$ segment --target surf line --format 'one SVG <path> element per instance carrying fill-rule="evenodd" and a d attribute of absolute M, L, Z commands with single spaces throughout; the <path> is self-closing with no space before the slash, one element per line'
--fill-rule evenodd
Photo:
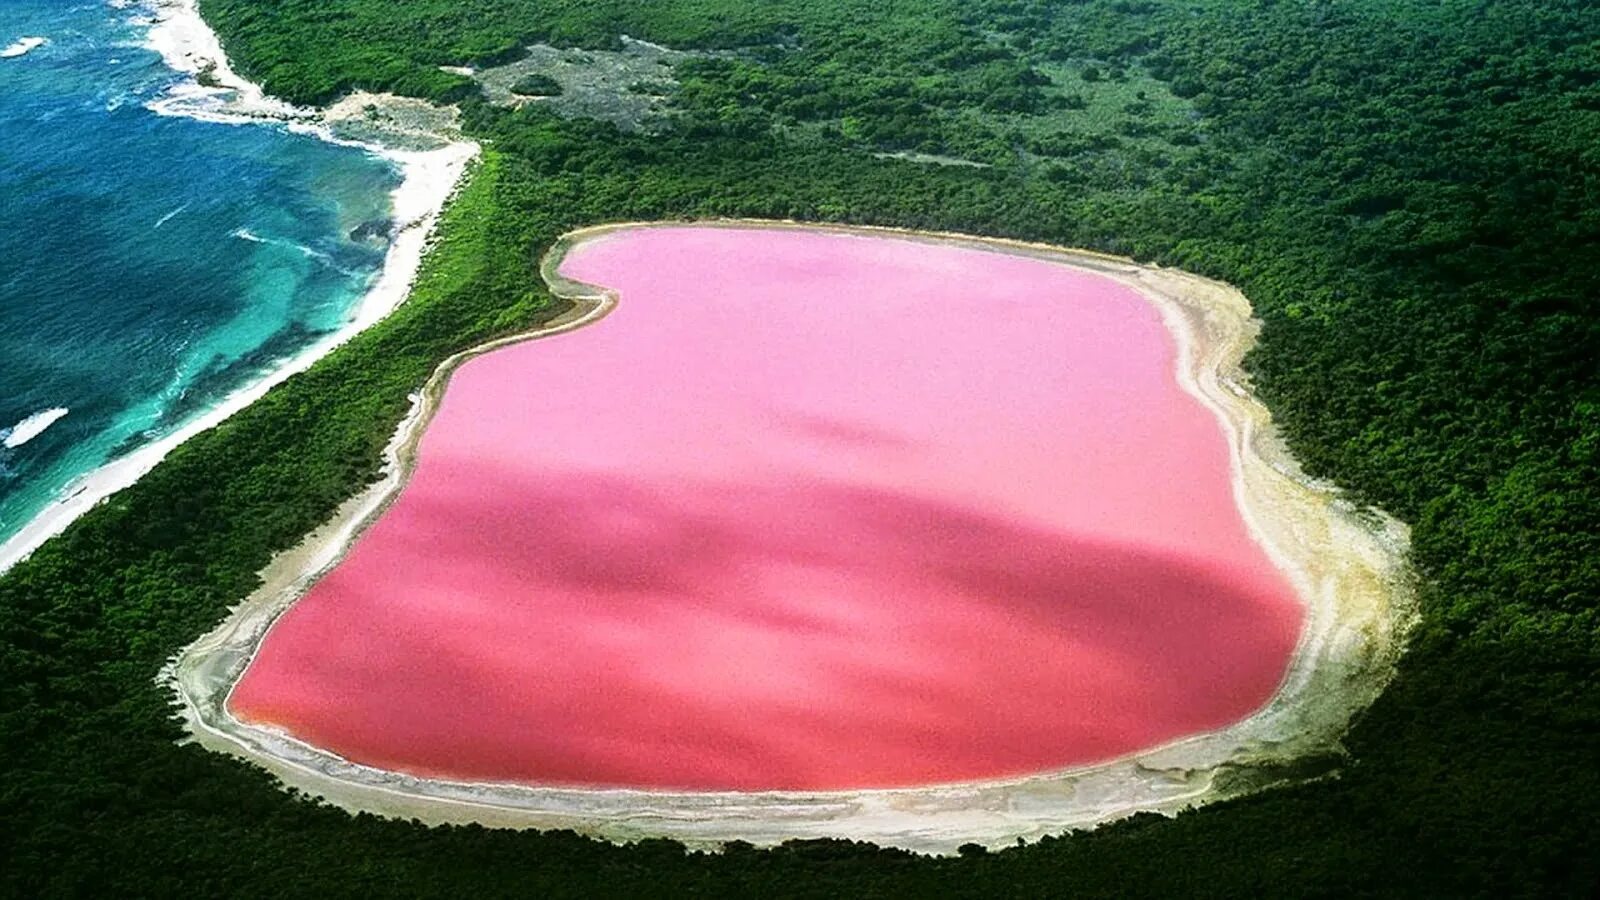
<path fill-rule="evenodd" d="M 41 434 L 56 422 L 69 413 L 69 409 L 64 407 L 55 407 L 36 412 L 26 417 L 4 432 L 4 438 L 0 442 L 6 449 L 14 449 L 22 446 Z"/>

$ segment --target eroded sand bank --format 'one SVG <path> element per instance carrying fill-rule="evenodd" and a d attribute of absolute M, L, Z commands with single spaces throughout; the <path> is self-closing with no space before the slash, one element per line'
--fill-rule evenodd
<path fill-rule="evenodd" d="M 1263 783 L 1257 763 L 1282 762 L 1333 748 L 1352 713 L 1368 703 L 1388 678 L 1409 611 L 1405 589 L 1403 528 L 1378 516 L 1356 514 L 1319 486 L 1306 484 L 1272 435 L 1265 411 L 1243 389 L 1237 363 L 1255 336 L 1247 302 L 1235 290 L 1197 277 L 1098 255 L 963 237 L 849 229 L 827 230 L 898 236 L 1026 255 L 1085 268 L 1133 286 L 1158 306 L 1177 340 L 1182 386 L 1216 414 L 1229 440 L 1237 501 L 1253 533 L 1289 577 L 1306 605 L 1306 627 L 1283 686 L 1264 710 L 1233 726 L 1107 764 L 1016 779 L 922 788 L 817 792 L 714 793 L 562 789 L 455 783 L 409 777 L 352 764 L 281 734 L 236 721 L 225 711 L 226 696 L 275 617 L 335 562 L 361 528 L 374 520 L 410 471 L 416 443 L 451 371 L 472 356 L 507 343 L 577 327 L 606 313 L 613 298 L 556 276 L 556 263 L 571 244 L 627 225 L 570 234 L 544 261 L 544 274 L 555 290 L 576 300 L 575 310 L 544 330 L 463 353 L 440 366 L 391 445 L 389 478 L 343 506 L 335 520 L 268 567 L 265 585 L 220 627 L 184 652 L 165 675 L 178 689 L 191 730 L 203 745 L 257 761 L 295 787 L 349 808 L 423 819 L 527 827 L 565 827 L 616 839 L 662 834 L 697 843 L 738 838 L 764 844 L 794 837 L 837 836 L 945 853 L 968 840 L 995 846 L 1146 810 L 1170 811 L 1252 789 Z M 724 223 L 732 227 L 806 227 L 768 223 Z"/>

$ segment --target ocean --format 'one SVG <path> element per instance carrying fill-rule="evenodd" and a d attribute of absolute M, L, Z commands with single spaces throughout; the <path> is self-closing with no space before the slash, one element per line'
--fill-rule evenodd
<path fill-rule="evenodd" d="M 86 473 L 176 431 L 346 323 L 382 268 L 388 241 L 391 193 L 402 180 L 393 164 L 368 152 L 269 124 L 207 121 L 182 114 L 196 104 L 193 79 L 169 69 L 145 43 L 152 10 L 126 3 L 6 0 L 0 10 L 0 543 L 74 488 Z"/>

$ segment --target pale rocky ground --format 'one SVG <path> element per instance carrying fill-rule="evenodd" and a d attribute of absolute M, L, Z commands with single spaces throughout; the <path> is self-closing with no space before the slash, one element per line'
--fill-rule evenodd
<path fill-rule="evenodd" d="M 433 150 L 462 140 L 459 112 L 455 106 L 443 107 L 412 98 L 358 92 L 347 96 L 321 113 L 322 122 L 340 139 L 381 145 L 404 150 Z"/>
<path fill-rule="evenodd" d="M 463 71 L 478 80 L 490 102 L 505 105 L 540 104 L 570 118 L 590 118 L 610 122 L 627 131 L 657 132 L 668 126 L 667 98 L 678 85 L 672 69 L 686 59 L 715 55 L 682 51 L 622 36 L 620 51 L 563 49 L 546 44 L 531 45 L 525 58 L 501 66 Z M 549 76 L 562 86 L 562 94 L 552 97 L 530 97 L 514 94 L 511 89 L 521 78 L 536 74 Z"/>

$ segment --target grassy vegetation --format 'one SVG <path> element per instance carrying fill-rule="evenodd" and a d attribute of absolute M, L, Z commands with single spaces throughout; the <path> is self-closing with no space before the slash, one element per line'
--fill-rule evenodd
<path fill-rule="evenodd" d="M 1600 885 L 1600 837 L 1590 823 L 1600 792 L 1600 378 L 1600 274 L 1600 8 L 1579 0 L 1273 2 L 1269 0 L 806 0 L 568 0 L 203 0 L 239 67 L 282 95 L 312 101 L 358 86 L 463 102 L 465 127 L 490 149 L 448 218 L 412 299 L 394 316 L 171 459 L 0 580 L 0 883 L 9 893 L 472 894 L 1150 895 L 1593 894 Z M 1251 370 L 1304 463 L 1411 522 L 1425 619 L 1396 683 L 1352 731 L 1343 776 L 1167 819 L 1150 817 L 999 853 L 939 861 L 830 841 L 707 857 L 661 841 L 620 849 L 561 834 L 523 834 L 376 821 L 285 799 L 263 774 L 185 746 L 152 679 L 165 657 L 215 623 L 273 550 L 289 545 L 367 479 L 411 392 L 448 353 L 551 314 L 532 262 L 559 232 L 598 221 L 742 214 L 935 228 L 1081 245 L 1178 265 L 1240 285 L 1266 322 Z M 481 102 L 473 82 L 435 67 L 508 58 L 531 39 L 609 49 L 622 33 L 685 48 L 747 48 L 736 57 L 681 62 L 673 131 L 653 136 Z M 992 163 L 990 168 L 918 165 L 873 156 L 907 149 Z"/>
<path fill-rule="evenodd" d="M 562 92 L 562 87 L 554 78 L 548 75 L 535 73 L 523 76 L 511 85 L 510 89 L 513 94 L 524 96 L 559 96 Z"/>

